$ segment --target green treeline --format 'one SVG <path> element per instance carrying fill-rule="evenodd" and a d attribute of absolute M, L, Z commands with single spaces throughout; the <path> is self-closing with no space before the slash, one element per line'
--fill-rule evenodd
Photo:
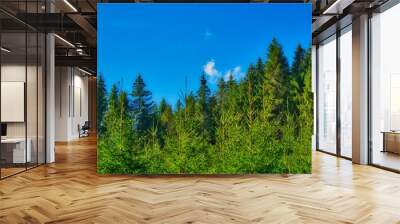
<path fill-rule="evenodd" d="M 289 66 L 280 44 L 274 39 L 269 46 L 266 60 L 258 59 L 255 63 L 250 65 L 243 79 L 235 80 L 232 76 L 227 80 L 219 79 L 217 91 L 211 91 L 204 74 L 200 76 L 200 86 L 197 91 L 187 93 L 173 106 L 163 100 L 157 105 L 153 102 L 151 93 L 147 88 L 141 76 L 137 75 L 130 92 L 123 91 L 113 84 L 110 92 L 106 92 L 105 83 L 101 75 L 98 80 L 98 173 L 158 174 L 183 173 L 207 174 L 224 173 L 236 174 L 241 173 L 311 173 L 311 140 L 313 124 L 313 98 L 311 90 L 311 49 L 305 50 L 299 45 L 296 50 L 293 64 Z"/>

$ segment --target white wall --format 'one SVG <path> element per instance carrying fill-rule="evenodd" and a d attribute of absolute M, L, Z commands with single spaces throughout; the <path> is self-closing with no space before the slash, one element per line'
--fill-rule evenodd
<path fill-rule="evenodd" d="M 68 90 L 70 83 L 70 79 L 68 73 L 69 69 L 66 67 L 56 67 L 55 70 L 55 114 L 55 141 L 66 141 L 68 138 L 68 106 L 69 108 L 68 102 L 69 98 L 68 94 Z"/>
<path fill-rule="evenodd" d="M 24 63 L 24 65 L 16 64 L 7 64 L 1 66 L 1 77 L 2 81 L 18 81 L 25 82 L 26 68 Z M 7 137 L 25 137 L 25 129 L 26 125 L 25 122 L 7 122 Z M 1 110 L 7 110 L 7 108 L 1 108 Z"/>
<path fill-rule="evenodd" d="M 74 100 L 73 104 L 74 106 L 72 109 L 73 114 L 71 122 L 71 134 L 74 138 L 78 138 L 79 136 L 78 128 L 78 124 L 82 126 L 86 120 L 87 122 L 88 120 L 88 77 L 86 76 L 82 76 L 83 74 L 78 71 L 78 75 L 76 75 L 77 70 L 75 69 L 74 81 L 73 86 L 74 84 L 74 93 L 73 91 L 74 96 L 72 96 Z"/>
<path fill-rule="evenodd" d="M 32 160 L 34 163 L 38 157 L 40 163 L 44 163 L 45 138 L 44 140 L 45 131 L 44 128 L 45 124 L 44 115 L 44 84 L 43 80 L 44 76 L 41 66 L 31 65 L 25 66 L 25 63 L 21 64 L 21 63 L 14 62 L 12 63 L 5 63 L 1 65 L 2 82 L 22 82 L 26 84 L 26 108 L 24 101 L 22 107 L 17 108 L 7 107 L 2 107 L 1 109 L 3 113 L 18 113 L 11 110 L 19 110 L 23 117 L 26 111 L 26 121 L 24 118 L 19 122 L 5 122 L 7 125 L 7 137 L 12 138 L 24 138 L 25 134 L 29 140 L 31 150 Z M 18 94 L 24 94 L 24 89 L 22 89 Z M 2 89 L 2 94 L 8 94 L 3 92 L 6 89 Z M 2 95 L 2 98 L 7 97 L 7 95 Z"/>
<path fill-rule="evenodd" d="M 36 73 L 36 67 L 32 66 L 27 66 L 19 64 L 3 64 L 1 67 L 1 81 L 4 82 L 14 82 L 14 81 L 27 83 L 26 82 L 25 78 L 27 70 L 28 74 Z M 25 130 L 26 122 L 7 122 L 7 133 L 8 137 L 25 137 Z M 36 98 L 36 89 L 27 88 L 28 92 L 27 91 L 28 100 L 27 98 L 28 103 L 34 101 L 30 98 Z M 27 113 L 28 122 L 35 121 L 35 125 L 36 123 L 36 113 Z M 28 129 L 32 127 L 35 129 L 36 131 L 36 125 L 34 128 L 32 124 L 28 124 Z M 3 110 L 7 110 L 9 108 L 0 108 Z M 36 104 L 29 106 L 34 106 L 36 109 Z M 32 84 L 36 85 L 36 81 Z M 28 133 L 28 137 L 30 137 L 29 132 Z M 34 92 L 30 92 L 31 89 Z"/>
<path fill-rule="evenodd" d="M 81 72 L 75 68 L 69 67 L 56 67 L 56 76 L 55 107 L 55 141 L 70 141 L 79 138 L 78 125 L 83 125 L 88 119 L 88 78 Z"/>

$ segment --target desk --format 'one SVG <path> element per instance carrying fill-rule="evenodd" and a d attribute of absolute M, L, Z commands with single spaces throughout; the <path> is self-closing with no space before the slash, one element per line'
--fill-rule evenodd
<path fill-rule="evenodd" d="M 31 149 L 32 142 L 30 138 L 28 138 L 26 142 L 28 143 L 26 149 L 27 149 L 25 152 L 25 138 L 4 138 L 6 139 L 1 139 L 2 149 L 2 157 L 9 163 L 19 164 L 22 163 L 31 162 L 31 156 L 32 158 Z M 3 153 L 5 154 L 3 157 Z M 12 148 L 9 147 L 11 146 Z"/>
<path fill-rule="evenodd" d="M 380 133 L 384 134 L 383 135 L 383 148 L 382 152 L 390 152 L 398 154 L 400 154 L 400 132 L 398 131 L 385 131 Z"/>

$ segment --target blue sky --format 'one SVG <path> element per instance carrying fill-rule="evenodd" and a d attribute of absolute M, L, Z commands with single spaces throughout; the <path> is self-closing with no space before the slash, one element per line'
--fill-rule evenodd
<path fill-rule="evenodd" d="M 104 76 L 109 90 L 112 83 L 120 82 L 120 87 L 130 92 L 133 81 L 138 73 L 142 74 L 148 89 L 153 93 L 153 99 L 158 102 L 165 97 L 170 104 L 175 104 L 180 92 L 185 90 L 185 78 L 188 90 L 197 91 L 199 84 L 199 77 L 204 72 L 207 76 L 211 89 L 215 89 L 217 78 L 226 76 L 230 74 L 239 79 L 244 75 L 250 63 L 255 63 L 259 56 L 265 61 L 268 45 L 274 36 L 283 46 L 285 54 L 291 63 L 297 43 L 305 47 L 311 46 L 311 4 L 305 4 L 184 4 L 98 4 L 98 72 Z"/>

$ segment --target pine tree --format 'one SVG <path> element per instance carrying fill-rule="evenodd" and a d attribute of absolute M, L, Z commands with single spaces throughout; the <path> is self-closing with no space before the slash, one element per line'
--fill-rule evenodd
<path fill-rule="evenodd" d="M 111 88 L 110 94 L 108 99 L 108 103 L 107 112 L 109 116 L 116 116 L 114 115 L 118 114 L 119 106 L 119 91 L 116 85 L 114 84 Z"/>
<path fill-rule="evenodd" d="M 249 129 L 251 125 L 254 120 L 256 111 L 256 96 L 257 94 L 256 90 L 257 80 L 256 81 L 257 74 L 256 70 L 253 65 L 250 65 L 244 82 L 243 83 L 243 93 L 245 101 L 244 103 L 244 107 L 246 110 L 246 120 L 249 127 Z"/>
<path fill-rule="evenodd" d="M 220 106 L 220 109 L 222 109 L 222 106 L 224 102 L 224 98 L 226 89 L 226 84 L 223 78 L 220 78 L 218 81 L 218 89 L 216 94 L 217 98 L 217 101 Z"/>
<path fill-rule="evenodd" d="M 291 67 L 291 71 L 289 83 L 289 110 L 294 114 L 298 114 L 299 112 L 296 105 L 298 104 L 298 98 L 302 93 L 304 86 L 303 76 L 305 67 L 304 63 L 305 51 L 301 46 L 302 45 L 298 45 L 295 51 L 295 54 L 293 62 Z"/>
<path fill-rule="evenodd" d="M 226 82 L 226 86 L 228 90 L 236 88 L 236 81 L 234 79 L 233 75 L 231 74 L 230 73 Z"/>
<path fill-rule="evenodd" d="M 185 120 L 187 120 L 191 117 L 195 117 L 196 113 L 196 98 L 194 94 L 195 93 L 189 92 L 191 93 L 188 93 L 184 100 L 184 112 Z"/>
<path fill-rule="evenodd" d="M 291 76 L 300 76 L 300 75 L 303 71 L 304 65 L 303 60 L 304 62 L 305 52 L 305 51 L 300 44 L 296 47 L 294 59 L 291 66 Z"/>
<path fill-rule="evenodd" d="M 263 62 L 261 58 L 258 58 L 257 62 L 254 68 L 255 70 L 254 79 L 253 77 L 254 82 L 254 86 L 257 93 L 257 94 L 261 94 L 263 82 L 264 82 L 265 74 L 265 65 Z"/>
<path fill-rule="evenodd" d="M 204 73 L 203 73 L 200 78 L 200 85 L 199 89 L 197 93 L 197 98 L 199 118 L 200 124 L 198 128 L 202 134 L 203 137 L 209 141 L 212 140 L 210 139 L 213 134 L 212 119 L 211 115 L 210 100 L 210 95 L 211 93 L 207 83 L 207 81 Z"/>
<path fill-rule="evenodd" d="M 172 108 L 167 102 L 164 98 L 160 101 L 159 105 L 158 110 L 160 118 L 161 125 L 168 125 L 172 120 L 173 112 Z"/>
<path fill-rule="evenodd" d="M 107 109 L 107 95 L 105 83 L 104 78 L 102 74 L 101 73 L 98 77 L 97 82 L 97 129 L 99 135 L 103 134 L 104 130 L 104 124 L 103 126 L 104 119 L 104 115 Z"/>
<path fill-rule="evenodd" d="M 208 87 L 206 78 L 204 73 L 203 73 L 200 78 L 200 86 L 198 92 L 197 91 L 199 105 L 204 112 L 207 108 L 208 101 L 211 93 L 209 87 Z"/>
<path fill-rule="evenodd" d="M 163 137 L 164 137 L 170 132 L 173 127 L 173 112 L 172 108 L 167 102 L 164 98 L 160 101 L 158 108 L 157 118 L 155 123 L 158 124 L 158 130 L 159 128 L 158 135 L 160 140 L 160 144 L 162 144 L 162 146 L 164 142 Z"/>
<path fill-rule="evenodd" d="M 258 57 L 257 62 L 255 66 L 256 73 L 260 80 L 258 81 L 262 81 L 265 69 L 265 66 L 261 58 L 259 58 Z"/>
<path fill-rule="evenodd" d="M 117 143 L 120 139 L 118 136 L 119 129 L 118 125 L 119 109 L 119 92 L 115 84 L 114 84 L 111 89 L 108 101 L 107 111 L 104 116 L 104 132 L 100 138 L 98 142 L 99 155 L 98 168 L 99 172 L 104 173 L 119 173 L 124 162 L 119 156 L 118 150 Z"/>
<path fill-rule="evenodd" d="M 130 169 L 135 169 L 139 167 L 135 159 L 138 152 L 132 147 L 135 137 L 132 128 L 131 128 L 133 124 L 132 120 L 129 115 L 129 106 L 128 95 L 125 91 L 121 91 L 119 95 L 119 101 L 118 99 L 119 107 L 119 116 L 117 116 L 116 134 L 119 138 L 119 141 L 117 143 L 117 147 L 120 153 L 119 158 L 120 160 L 124 161 L 124 168 L 129 170 Z"/>
<path fill-rule="evenodd" d="M 277 120 L 282 120 L 282 118 L 279 118 L 283 111 L 287 109 L 288 105 L 288 88 L 289 68 L 287 60 L 284 54 L 281 46 L 275 38 L 274 38 L 268 48 L 268 52 L 267 59 L 265 65 L 265 72 L 263 88 L 263 110 L 267 112 L 266 116 L 270 118 L 277 118 Z"/>
<path fill-rule="evenodd" d="M 217 123 L 219 111 L 218 113 L 217 109 L 218 111 L 218 104 L 217 97 L 213 94 L 212 94 L 209 99 L 209 123 L 210 121 L 209 131 L 208 129 L 210 136 L 209 143 L 211 144 L 215 144 L 215 134 Z"/>
<path fill-rule="evenodd" d="M 298 95 L 299 101 L 298 99 L 299 120 L 301 127 L 307 130 L 306 136 L 312 134 L 313 118 L 313 98 L 312 87 L 311 62 L 312 64 L 311 55 L 311 49 L 307 49 L 309 50 L 305 53 L 304 62 L 304 69 L 301 76 L 302 78 L 301 82 L 302 82 L 304 87 L 302 89 L 301 94 Z"/>
<path fill-rule="evenodd" d="M 311 70 L 311 49 L 309 48 L 306 52 L 304 56 L 303 70 L 301 76 L 301 83 L 303 83 L 303 87 L 299 93 L 296 98 L 297 102 L 296 107 L 298 111 L 298 115 L 296 119 L 297 120 L 293 120 L 292 125 L 296 127 L 297 130 L 295 132 L 297 138 L 295 141 L 293 153 L 288 159 L 289 163 L 290 171 L 292 173 L 311 173 L 311 138 L 313 131 L 313 100 Z"/>
<path fill-rule="evenodd" d="M 178 99 L 176 105 L 176 111 L 178 112 L 182 110 L 182 103 L 180 99 Z"/>
<path fill-rule="evenodd" d="M 265 75 L 265 65 L 263 62 L 261 58 L 258 58 L 256 65 L 254 67 L 254 74 L 250 75 L 254 77 L 248 78 L 254 81 L 252 81 L 252 85 L 254 96 L 253 94 L 254 102 L 254 108 L 257 113 L 261 110 L 262 101 L 262 97 L 263 86 Z"/>
<path fill-rule="evenodd" d="M 153 123 L 154 113 L 154 104 L 152 100 L 152 93 L 146 89 L 146 86 L 142 77 L 140 74 L 138 74 L 133 84 L 131 96 L 132 96 L 131 107 L 132 114 L 134 119 L 134 126 L 136 130 L 140 133 L 145 133 L 148 129 L 152 127 Z"/>

